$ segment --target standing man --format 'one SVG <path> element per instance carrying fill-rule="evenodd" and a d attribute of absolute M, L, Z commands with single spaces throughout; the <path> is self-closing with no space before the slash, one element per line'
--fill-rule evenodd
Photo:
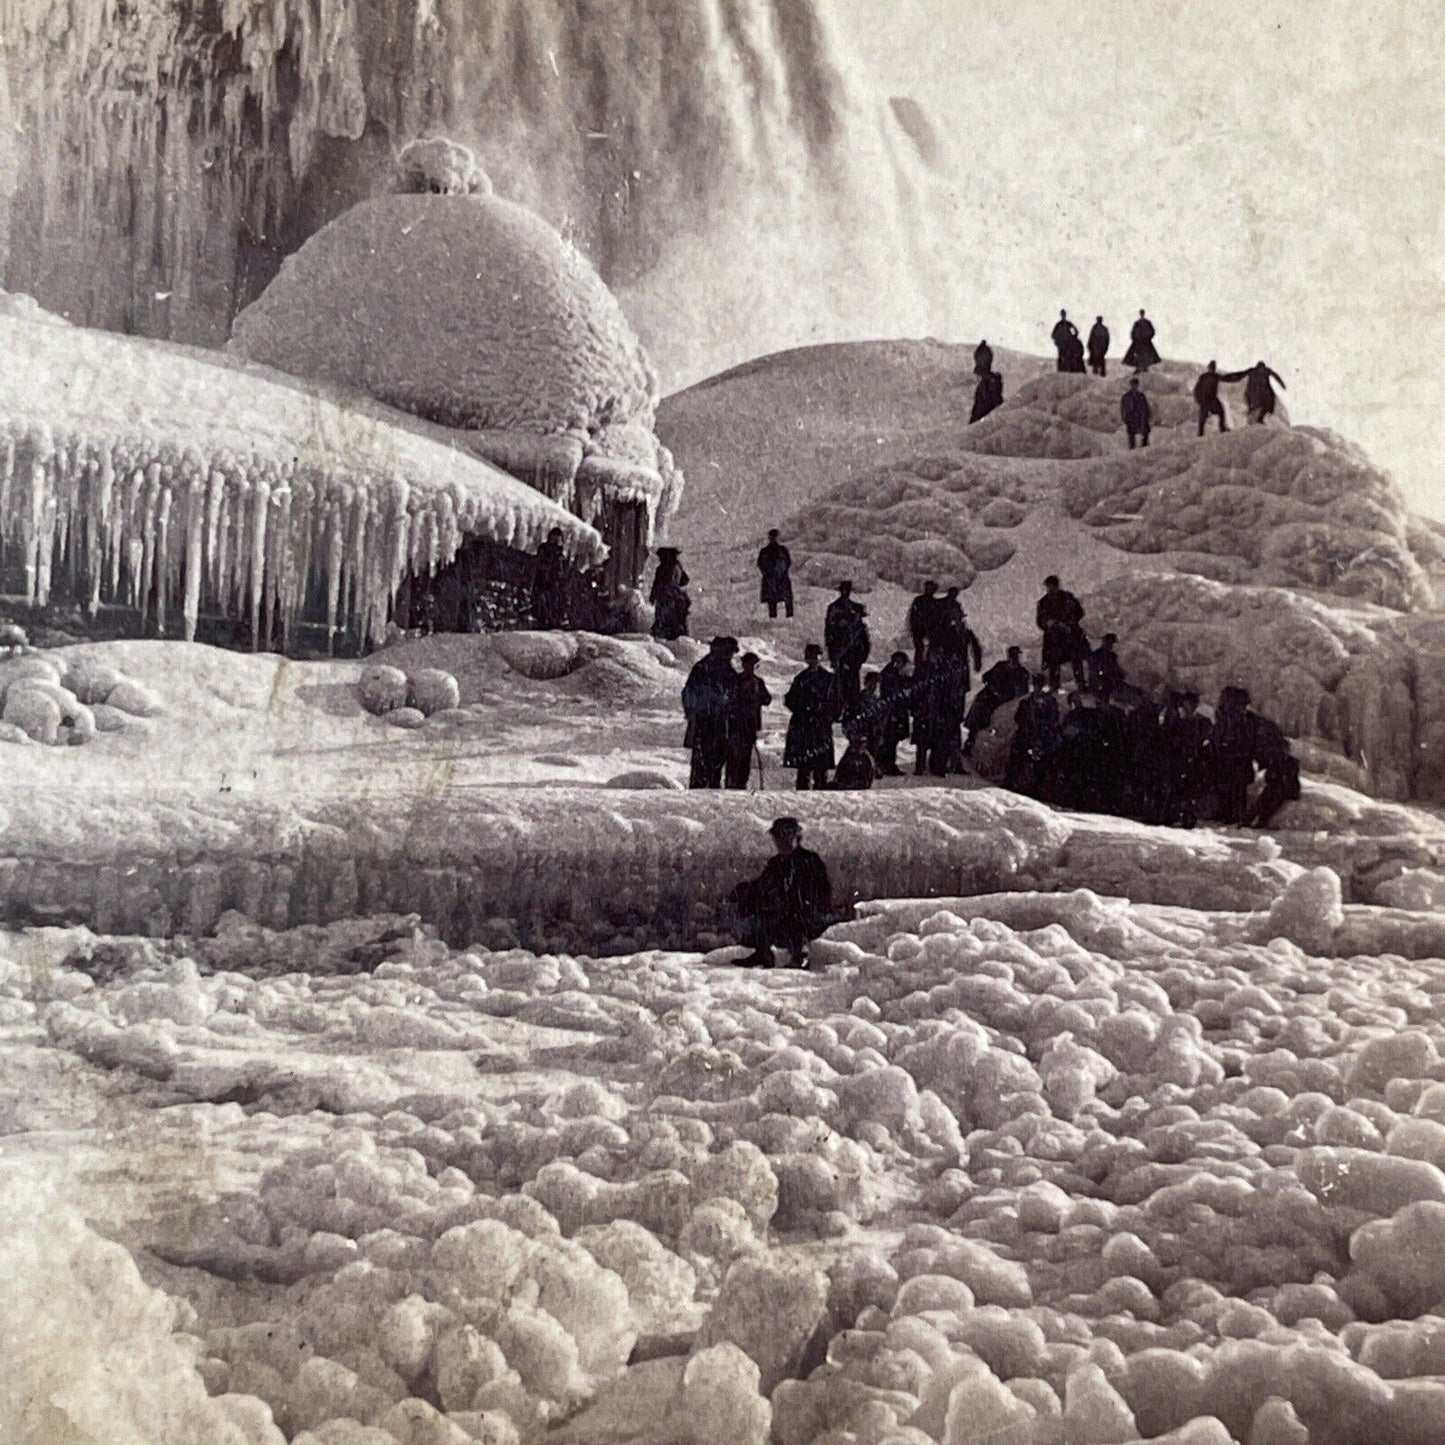
<path fill-rule="evenodd" d="M 1092 373 L 1100 377 L 1106 376 L 1106 359 L 1111 339 L 1109 331 L 1103 320 L 1102 316 L 1098 316 L 1089 334 L 1087 345 L 1089 365 Z"/>
<path fill-rule="evenodd" d="M 1219 386 L 1223 377 L 1218 373 L 1216 361 L 1211 360 L 1205 372 L 1200 374 L 1194 386 L 1193 395 L 1198 408 L 1198 436 L 1203 438 L 1209 417 L 1218 416 L 1220 433 L 1228 431 L 1224 408 L 1219 395 Z"/>
<path fill-rule="evenodd" d="M 838 694 L 834 675 L 821 665 L 822 649 L 816 644 L 808 644 L 804 654 L 807 667 L 794 678 L 783 703 L 792 715 L 786 733 L 783 766 L 797 770 L 796 790 L 826 789 L 829 771 L 835 767 L 833 725 L 838 716 Z"/>
<path fill-rule="evenodd" d="M 1073 346 L 1078 340 L 1078 330 L 1068 318 L 1066 310 L 1061 309 L 1060 318 L 1051 331 L 1051 339 L 1057 350 L 1057 371 L 1066 372 L 1072 369 L 1071 363 Z"/>
<path fill-rule="evenodd" d="M 776 819 L 768 830 L 777 852 L 757 879 L 737 885 L 731 897 L 739 915 L 738 940 L 755 951 L 741 966 L 771 968 L 775 966 L 773 947 L 786 949 L 793 967 L 807 968 L 807 945 L 832 922 L 831 884 L 825 864 L 818 854 L 800 845 L 802 827 L 796 819 L 788 817 Z"/>
<path fill-rule="evenodd" d="M 1071 665 L 1076 687 L 1082 689 L 1086 686 L 1083 665 L 1086 643 L 1081 625 L 1085 611 L 1074 594 L 1061 588 L 1060 579 L 1054 574 L 1044 580 L 1045 592 L 1036 605 L 1036 624 L 1042 633 L 1042 664 L 1049 688 L 1056 693 L 1060 683 L 1061 668 L 1065 662 Z"/>
<path fill-rule="evenodd" d="M 1125 365 L 1132 366 L 1136 375 L 1148 371 L 1151 367 L 1160 363 L 1161 358 L 1154 344 L 1156 332 L 1152 323 L 1142 308 L 1138 318 L 1131 327 L 1131 344 L 1124 358 Z"/>
<path fill-rule="evenodd" d="M 758 553 L 757 566 L 761 576 L 761 602 L 768 606 L 769 619 L 776 619 L 778 606 L 783 605 L 789 618 L 794 617 L 794 602 L 790 576 L 791 557 L 788 548 L 780 543 L 778 529 L 769 529 L 767 543 Z"/>
<path fill-rule="evenodd" d="M 987 375 L 992 369 L 994 358 L 994 352 L 985 338 L 981 340 L 974 353 L 974 372 L 976 376 L 982 377 Z"/>
<path fill-rule="evenodd" d="M 1115 650 L 1117 635 L 1110 632 L 1105 634 L 1099 646 L 1092 651 L 1089 660 L 1090 684 L 1092 689 L 1104 702 L 1108 702 L 1113 695 L 1126 685 L 1126 676 Z"/>
<path fill-rule="evenodd" d="M 866 622 L 866 609 L 852 600 L 852 581 L 845 580 L 838 583 L 838 594 L 825 613 L 824 642 L 828 658 L 837 675 L 840 705 L 845 713 L 857 702 L 860 690 L 860 672 L 872 649 Z"/>
<path fill-rule="evenodd" d="M 565 611 L 564 582 L 566 571 L 566 561 L 563 548 L 563 534 L 560 528 L 553 527 L 537 551 L 533 577 L 531 609 L 535 626 L 540 630 L 554 630 L 563 626 Z"/>
<path fill-rule="evenodd" d="M 1130 449 L 1135 449 L 1137 445 L 1148 448 L 1152 417 L 1152 410 L 1137 376 L 1130 379 L 1129 388 L 1121 398 L 1121 416 L 1128 435 Z"/>
<path fill-rule="evenodd" d="M 940 601 L 937 597 L 937 581 L 929 580 L 924 582 L 922 590 L 911 602 L 907 616 L 907 625 L 913 641 L 915 673 L 921 668 L 931 640 L 936 633 Z"/>
<path fill-rule="evenodd" d="M 740 657 L 741 671 L 734 682 L 733 705 L 728 728 L 726 774 L 726 788 L 744 790 L 748 787 L 753 756 L 761 730 L 763 710 L 773 701 L 764 680 L 755 672 L 759 659 L 755 653 L 749 652 Z"/>
<path fill-rule="evenodd" d="M 899 776 L 901 772 L 897 759 L 898 744 L 909 737 L 912 694 L 912 682 L 907 654 L 896 650 L 880 675 L 879 694 L 884 706 L 880 746 L 877 759 L 882 776 Z"/>
<path fill-rule="evenodd" d="M 723 773 L 729 757 L 729 733 L 735 710 L 738 676 L 731 661 L 739 647 L 735 638 L 721 636 L 713 638 L 708 653 L 690 671 L 682 692 L 682 699 L 687 725 L 684 743 L 691 751 L 692 759 L 689 787 L 693 789 L 719 789 L 722 785 Z"/>

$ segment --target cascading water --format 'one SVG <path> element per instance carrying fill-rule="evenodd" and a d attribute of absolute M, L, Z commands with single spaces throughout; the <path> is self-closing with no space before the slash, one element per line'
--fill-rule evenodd
<path fill-rule="evenodd" d="M 0 248 L 6 282 L 79 322 L 214 345 L 299 242 L 356 201 L 389 185 L 393 152 L 414 136 L 441 131 L 474 148 L 500 193 L 539 211 L 577 242 L 623 299 L 670 384 L 824 328 L 854 334 L 934 327 L 951 288 L 945 249 L 923 246 L 937 148 L 922 117 L 857 91 L 822 0 L 628 0 L 623 5 L 544 0 L 174 0 L 0 0 L 0 101 L 12 111 L 0 165 Z"/>

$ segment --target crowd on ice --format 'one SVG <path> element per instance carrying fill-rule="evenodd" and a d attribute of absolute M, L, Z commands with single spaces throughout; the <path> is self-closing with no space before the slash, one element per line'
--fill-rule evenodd
<path fill-rule="evenodd" d="M 155 1445 L 508 1445 L 543 1435 L 585 1445 L 675 1441 L 706 1445 L 1102 1445 L 1144 1438 L 1184 1445 L 1428 1445 L 1445 1408 L 1436 1304 L 1445 1293 L 1445 1074 L 1438 960 L 1379 967 L 1338 947 L 1339 887 L 1330 874 L 1304 873 L 1267 915 L 1212 914 L 1062 893 L 881 905 L 817 945 L 827 973 L 776 982 L 661 953 L 604 962 L 447 948 L 386 918 L 276 935 L 237 919 L 192 946 L 54 933 L 0 947 L 0 1019 L 9 1038 L 107 1075 L 109 1137 L 174 1158 L 191 1138 L 220 1183 L 125 1247 L 96 1237 L 62 1196 L 42 1218 L 0 1180 L 0 1336 L 10 1380 L 46 1381 L 38 1397 L 0 1389 L 0 1434 L 17 1441 L 143 1439 Z"/>
<path fill-rule="evenodd" d="M 917 776 L 965 773 L 978 735 L 1010 704 L 1012 733 L 1004 784 L 1052 804 L 1187 828 L 1200 818 L 1266 827 L 1283 803 L 1299 797 L 1299 766 L 1279 725 L 1250 708 L 1248 692 L 1233 685 L 1223 690 L 1211 718 L 1191 691 L 1131 686 L 1116 651 L 1114 633 L 1090 648 L 1081 602 L 1050 575 L 1036 609 L 1042 668 L 1031 675 L 1016 645 L 988 669 L 970 702 L 974 672 L 982 669 L 982 642 L 969 626 L 955 586 L 940 595 L 932 580 L 910 604 L 906 621 L 914 656 L 897 650 L 882 671 L 862 672 L 872 650 L 866 611 L 845 579 L 825 612 L 823 645 L 807 644 L 804 664 L 781 701 L 790 714 L 783 762 L 796 771 L 797 789 L 869 789 L 878 777 L 899 776 L 898 747 L 910 740 Z M 737 639 L 720 635 L 689 674 L 682 696 L 693 788 L 746 788 L 765 710 L 774 701 L 749 652 L 736 669 Z M 789 554 L 773 531 L 758 557 L 762 600 L 774 617 L 780 605 L 793 612 Z M 674 552 L 659 564 L 656 592 L 671 586 L 664 573 L 680 567 Z M 834 726 L 840 723 L 848 743 L 841 759 L 835 753 Z M 1066 695 L 1060 686 L 1066 665 L 1076 687 Z M 1251 797 L 1258 770 L 1264 783 Z"/>

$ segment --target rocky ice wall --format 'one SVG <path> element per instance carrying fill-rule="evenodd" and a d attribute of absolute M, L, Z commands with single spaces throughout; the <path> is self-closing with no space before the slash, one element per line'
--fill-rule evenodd
<path fill-rule="evenodd" d="M 940 249 L 924 244 L 937 155 L 920 120 L 856 89 L 823 0 L 503 0 L 483 6 L 471 0 L 128 0 L 0 0 L 0 104 L 12 111 L 0 144 L 0 252 L 6 282 L 80 322 L 215 345 L 226 337 L 231 319 L 307 236 L 359 199 L 390 187 L 393 153 L 415 136 L 442 132 L 475 149 L 501 194 L 535 209 L 573 238 L 625 300 L 668 384 L 792 339 L 800 321 L 825 316 L 851 333 L 931 329 L 948 286 Z M 781 275 L 812 276 L 817 284 L 791 290 L 774 284 Z M 674 311 L 682 280 L 690 302 L 685 326 Z"/>

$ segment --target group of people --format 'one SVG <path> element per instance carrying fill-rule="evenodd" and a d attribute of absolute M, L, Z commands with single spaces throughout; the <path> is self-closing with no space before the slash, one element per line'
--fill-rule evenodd
<path fill-rule="evenodd" d="M 782 765 L 795 771 L 797 790 L 866 790 L 880 777 L 900 776 L 899 746 L 911 742 L 914 774 L 941 777 L 966 772 L 978 737 L 1005 705 L 1018 702 L 1004 780 L 1007 786 L 1059 806 L 1126 815 L 1151 823 L 1188 827 L 1205 815 L 1227 823 L 1266 826 L 1283 803 L 1299 796 L 1299 767 L 1279 726 L 1250 709 L 1247 692 L 1226 687 L 1211 721 L 1193 693 L 1159 689 L 1152 696 L 1128 681 L 1111 632 L 1091 647 L 1080 601 L 1051 574 L 1036 607 L 1042 670 L 1032 675 L 1016 645 L 984 672 L 981 642 L 967 621 L 956 586 L 943 591 L 930 579 L 910 604 L 906 621 L 914 652 L 895 651 L 884 668 L 859 675 L 871 649 L 864 608 L 854 600 L 852 583 L 843 580 L 825 618 L 825 645 L 807 644 L 804 668 L 793 678 L 782 701 L 789 714 Z M 692 788 L 747 788 L 771 692 L 757 672 L 757 655 L 742 654 L 735 638 L 718 636 L 690 673 L 683 691 Z M 1264 789 L 1252 803 L 1248 794 L 1257 767 L 1264 773 Z M 835 729 L 840 725 L 847 744 L 837 756 Z M 1064 669 L 1072 675 L 1073 691 L 1063 692 Z"/>
<path fill-rule="evenodd" d="M 1097 316 L 1087 338 L 1087 346 L 1065 310 L 1061 309 L 1059 317 L 1051 332 L 1051 338 L 1057 353 L 1057 370 L 1062 373 L 1084 373 L 1088 371 L 1100 377 L 1107 376 L 1107 358 L 1112 338 L 1102 316 Z M 1162 360 L 1155 346 L 1156 330 L 1142 308 L 1138 318 L 1131 326 L 1130 345 L 1124 356 L 1124 365 L 1133 367 L 1136 375 L 1147 371 Z"/>

